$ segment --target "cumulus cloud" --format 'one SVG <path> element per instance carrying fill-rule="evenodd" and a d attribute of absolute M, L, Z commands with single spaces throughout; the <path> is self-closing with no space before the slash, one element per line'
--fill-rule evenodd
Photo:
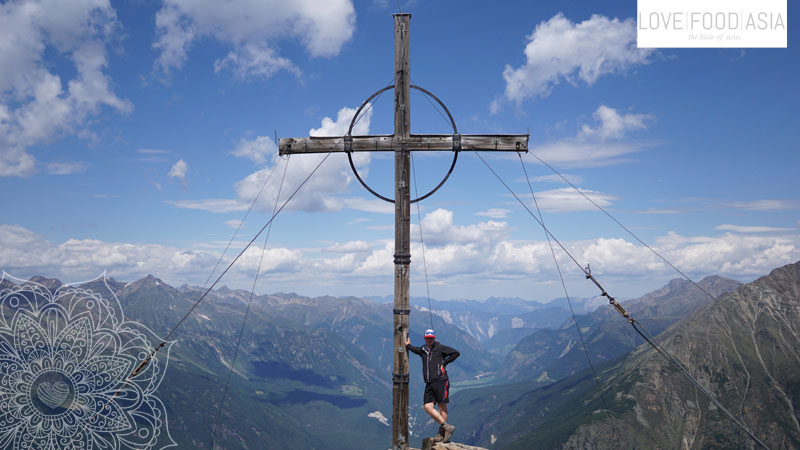
<path fill-rule="evenodd" d="M 257 164 L 262 164 L 267 161 L 267 158 L 272 156 L 277 153 L 277 146 L 271 138 L 264 136 L 259 136 L 252 140 L 248 140 L 242 139 L 237 147 L 237 148 L 232 151 L 233 156 L 248 158 Z"/>
<path fill-rule="evenodd" d="M 292 61 L 279 55 L 277 50 L 279 42 L 287 40 L 299 42 L 312 57 L 329 57 L 337 55 L 345 43 L 351 39 L 355 26 L 356 14 L 351 0 L 331 0 L 325 1 L 305 0 L 289 2 L 277 0 L 237 0 L 222 2 L 199 2 L 192 0 L 167 0 L 156 16 L 157 39 L 153 46 L 159 53 L 154 67 L 162 73 L 167 74 L 174 69 L 180 69 L 186 61 L 192 44 L 202 38 L 212 38 L 232 48 L 226 56 L 215 60 L 214 71 L 231 70 L 238 78 L 268 78 L 282 69 L 298 75 L 300 71 Z"/>
<path fill-rule="evenodd" d="M 461 244 L 483 242 L 494 240 L 506 235 L 508 231 L 508 226 L 506 222 L 495 221 L 491 220 L 470 225 L 462 226 L 454 224 L 454 213 L 449 210 L 439 208 L 423 216 L 421 225 L 426 245 L 436 246 L 448 243 Z M 416 225 L 412 225 L 412 236 L 419 236 L 419 231 Z"/>
<path fill-rule="evenodd" d="M 561 166 L 574 167 L 599 167 L 622 163 L 630 160 L 630 155 L 641 150 L 648 144 L 630 140 L 630 132 L 647 129 L 647 123 L 653 119 L 652 115 L 631 113 L 625 113 L 621 114 L 615 109 L 606 105 L 600 105 L 593 114 L 593 124 L 583 124 L 575 136 L 536 146 L 530 151 L 549 163 Z M 535 158 L 529 156 L 528 161 L 539 163 Z"/>
<path fill-rule="evenodd" d="M 182 158 L 173 165 L 168 173 L 169 178 L 174 178 L 185 184 L 186 180 L 186 176 L 188 169 L 188 165 Z"/>
<path fill-rule="evenodd" d="M 285 70 L 297 76 L 301 75 L 300 69 L 292 63 L 289 59 L 278 56 L 276 51 L 266 46 L 262 45 L 246 44 L 236 52 L 230 52 L 225 58 L 215 61 L 214 66 L 215 73 L 228 69 L 232 71 L 237 78 L 244 80 L 250 78 L 268 78 L 280 70 Z"/>
<path fill-rule="evenodd" d="M 277 154 L 277 148 L 272 148 L 271 164 L 236 183 L 236 190 L 239 199 L 249 203 L 255 199 L 265 182 L 267 183 L 262 196 L 258 200 L 257 206 L 263 211 L 271 211 L 280 187 L 282 176 L 269 177 L 270 172 L 279 164 L 278 170 L 284 170 L 284 164 L 288 164 L 283 194 L 284 198 L 288 197 L 288 193 L 293 192 L 325 157 L 324 154 L 295 155 L 284 162 Z M 316 211 L 338 211 L 346 207 L 346 199 L 340 195 L 346 192 L 351 182 L 355 179 L 344 154 L 336 154 L 330 156 L 287 207 L 291 210 Z M 319 128 L 309 130 L 309 136 L 342 136 L 346 133 L 356 109 L 345 107 L 338 111 L 336 120 L 329 117 L 324 117 Z M 368 175 L 368 166 L 371 158 L 368 152 L 358 152 L 353 155 L 354 163 L 364 178 Z M 353 134 L 368 134 L 372 111 L 371 107 L 354 128 Z"/>
<path fill-rule="evenodd" d="M 169 202 L 176 206 L 195 209 L 204 209 L 214 212 L 226 212 L 242 208 L 258 199 L 255 206 L 260 210 L 271 214 L 279 189 L 281 193 L 281 204 L 306 178 L 324 158 L 324 154 L 295 155 L 287 159 L 278 156 L 278 148 L 270 138 L 261 136 L 249 140 L 242 140 L 232 154 L 247 158 L 263 166 L 235 184 L 237 199 L 214 199 Z M 390 204 L 377 200 L 345 196 L 354 178 L 345 154 L 333 154 L 325 161 L 287 206 L 287 210 L 316 211 L 339 211 L 345 208 L 381 213 L 393 213 L 393 208 Z M 338 111 L 336 119 L 324 116 L 319 127 L 308 130 L 310 136 L 344 136 L 357 109 L 345 107 Z M 356 152 L 353 156 L 354 163 L 363 179 L 369 176 L 368 167 L 371 159 L 369 152 Z M 368 135 L 372 111 L 369 107 L 354 127 L 353 135 Z M 284 169 L 287 174 L 281 191 L 281 184 Z"/>
<path fill-rule="evenodd" d="M 644 114 L 627 114 L 621 115 L 616 110 L 605 105 L 600 105 L 593 115 L 599 124 L 594 127 L 584 124 L 579 134 L 579 137 L 586 138 L 598 138 L 601 140 L 621 138 L 627 131 L 631 130 L 646 129 L 645 121 L 652 117 Z"/>
<path fill-rule="evenodd" d="M 214 266 L 226 241 L 186 248 L 141 243 L 135 244 L 87 239 L 69 239 L 61 243 L 49 242 L 45 237 L 19 226 L 0 224 L 0 269 L 18 275 L 40 274 L 69 280 L 86 279 L 107 270 L 111 276 L 123 279 L 137 278 L 152 272 L 175 284 L 191 283 L 202 284 Z M 458 283 L 462 286 L 521 281 L 548 282 L 556 277 L 549 247 L 545 240 L 514 240 L 505 222 L 458 223 L 450 210 L 435 210 L 423 219 L 427 271 L 432 283 Z M 782 234 L 756 235 L 726 233 L 720 236 L 684 236 L 671 232 L 656 239 L 651 246 L 687 274 L 696 278 L 714 274 L 742 279 L 764 274 L 774 268 L 800 260 L 797 231 Z M 268 248 L 261 267 L 273 287 L 279 282 L 282 289 L 292 289 L 304 285 L 354 285 L 385 286 L 392 280 L 394 241 L 371 241 L 332 242 L 315 255 L 293 248 Z M 628 282 L 678 276 L 643 245 L 625 239 L 599 238 L 561 242 L 581 265 L 590 264 L 594 273 L 607 279 Z M 249 248 L 231 271 L 225 283 L 244 286 L 250 282 L 261 257 L 261 247 Z M 566 276 L 584 279 L 579 270 L 563 251 L 556 247 L 556 255 Z M 422 244 L 416 240 L 411 245 L 413 279 L 421 280 Z M 232 259 L 233 251 L 223 262 L 228 264 Z M 233 242 L 234 247 L 242 248 L 243 242 Z M 412 230 L 412 236 L 418 236 L 418 230 Z"/>
<path fill-rule="evenodd" d="M 87 279 L 105 271 L 111 276 L 123 279 L 137 278 L 153 273 L 178 285 L 185 282 L 202 283 L 214 267 L 220 255 L 217 251 L 201 251 L 154 244 L 135 244 L 86 239 L 69 239 L 61 243 L 50 242 L 43 236 L 19 226 L 0 224 L 0 245 L 4 250 L 0 255 L 0 269 L 13 274 L 38 274 L 61 278 L 65 280 Z M 267 249 L 261 268 L 264 273 L 278 273 L 296 270 L 302 254 L 299 250 L 280 248 Z M 258 266 L 262 248 L 251 247 L 231 270 L 233 278 L 248 279 Z M 230 263 L 232 256 L 226 256 L 224 263 Z"/>
<path fill-rule="evenodd" d="M 749 236 L 727 233 L 721 237 L 687 237 L 671 232 L 656 241 L 658 246 L 666 252 L 667 258 L 677 266 L 691 272 L 704 272 L 738 275 L 756 275 L 763 274 L 775 267 L 794 262 L 800 259 L 800 249 L 797 244 L 797 236 Z"/>
<path fill-rule="evenodd" d="M 302 257 L 302 252 L 296 250 L 284 248 L 267 248 L 265 251 L 261 248 L 257 246 L 250 246 L 244 253 L 236 264 L 239 271 L 244 272 L 252 271 L 253 273 L 258 269 L 260 263 L 260 272 L 270 273 L 283 272 L 296 272 Z"/>
<path fill-rule="evenodd" d="M 91 138 L 94 134 L 86 128 L 88 120 L 106 107 L 124 113 L 132 111 L 132 104 L 112 93 L 110 80 L 105 73 L 108 62 L 104 43 L 118 26 L 115 10 L 105 0 L 84 0 L 57 4 L 46 0 L 0 3 L 0 41 L 6 45 L 0 45 L 0 176 L 28 176 L 35 172 L 35 157 L 27 150 L 32 146 L 48 142 L 66 135 Z M 55 57 L 64 57 L 74 65 L 75 75 L 69 80 L 52 71 Z"/>
<path fill-rule="evenodd" d="M 510 239 L 507 224 L 457 224 L 451 211 L 438 210 L 429 214 L 423 221 L 426 248 L 425 255 L 428 273 L 433 282 L 465 277 L 475 280 L 507 280 L 522 276 L 533 276 L 542 281 L 554 276 L 552 256 L 546 240 L 524 241 Z M 774 268 L 800 259 L 800 252 L 796 233 L 770 237 L 727 234 L 713 237 L 685 237 L 671 232 L 659 238 L 651 246 L 684 271 L 696 277 L 714 274 L 738 278 L 763 274 Z M 644 277 L 672 277 L 677 275 L 666 264 L 641 244 L 618 238 L 598 238 L 588 240 L 562 241 L 569 252 L 582 264 L 590 264 L 595 273 L 622 279 L 640 279 Z M 351 258 L 352 274 L 375 276 L 392 272 L 393 242 L 388 243 L 359 258 Z M 414 241 L 412 245 L 412 270 L 421 271 L 421 243 Z M 578 269 L 565 253 L 557 249 L 556 253 L 562 268 L 571 271 Z M 418 236 L 418 231 L 412 231 L 412 236 Z"/>
<path fill-rule="evenodd" d="M 563 80 L 571 84 L 576 84 L 580 81 L 590 85 L 604 75 L 624 72 L 634 66 L 648 63 L 653 49 L 638 49 L 636 45 L 636 32 L 634 19 L 619 20 L 596 15 L 580 23 L 574 23 L 560 13 L 546 21 L 541 22 L 529 36 L 524 52 L 527 61 L 520 67 L 514 68 L 507 64 L 503 74 L 506 85 L 503 99 L 497 99 L 492 105 L 492 111 L 497 113 L 503 100 L 514 102 L 518 105 L 525 99 L 548 95 L 554 86 Z"/>

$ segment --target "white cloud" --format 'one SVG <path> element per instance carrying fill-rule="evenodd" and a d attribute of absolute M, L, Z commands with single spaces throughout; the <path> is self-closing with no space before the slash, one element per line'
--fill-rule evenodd
<path fill-rule="evenodd" d="M 587 138 L 599 138 L 600 140 L 611 139 L 620 139 L 628 130 L 646 129 L 645 121 L 651 119 L 651 116 L 643 114 L 628 114 L 620 115 L 616 110 L 605 105 L 600 105 L 592 116 L 599 122 L 598 126 L 594 127 L 584 124 L 579 134 L 580 137 Z"/>
<path fill-rule="evenodd" d="M 351 241 L 340 243 L 336 243 L 323 249 L 323 251 L 327 252 L 342 253 L 356 253 L 365 252 L 371 250 L 373 246 L 366 241 L 360 240 Z"/>
<path fill-rule="evenodd" d="M 729 231 L 737 233 L 763 233 L 786 232 L 794 231 L 793 228 L 778 227 L 760 226 L 743 226 L 728 224 L 723 224 L 716 227 L 717 230 L 725 231 Z"/>
<path fill-rule="evenodd" d="M 383 225 L 375 225 L 367 227 L 369 230 L 378 231 L 394 230 L 394 225 L 392 224 L 387 224 Z"/>
<path fill-rule="evenodd" d="M 499 208 L 490 208 L 489 210 L 481 212 L 476 213 L 477 216 L 485 216 L 494 219 L 500 219 L 507 218 L 511 211 L 511 210 Z"/>
<path fill-rule="evenodd" d="M 526 58 L 525 64 L 516 69 L 507 64 L 503 74 L 506 84 L 504 99 L 519 104 L 526 98 L 548 95 L 553 86 L 563 80 L 575 85 L 580 80 L 590 85 L 603 75 L 620 73 L 638 64 L 647 64 L 653 49 L 638 49 L 636 45 L 636 32 L 634 19 L 619 20 L 596 15 L 580 23 L 573 23 L 560 13 L 547 21 L 541 22 L 528 37 L 529 41 L 524 51 Z M 496 100 L 491 108 L 495 113 L 500 107 L 500 100 Z"/>
<path fill-rule="evenodd" d="M 184 249 L 154 244 L 134 244 L 85 239 L 70 239 L 62 243 L 51 243 L 45 237 L 18 226 L 0 224 L 0 245 L 4 250 L 0 255 L 0 269 L 13 274 L 40 274 L 69 280 L 90 278 L 107 270 L 110 276 L 123 279 L 137 278 L 153 273 L 177 286 L 186 282 L 202 283 L 214 267 L 219 257 L 219 252 Z M 279 273 L 296 270 L 302 255 L 301 251 L 285 248 L 272 248 L 267 250 L 261 268 L 264 273 Z M 251 280 L 260 258 L 262 249 L 253 246 L 244 254 L 230 272 L 234 280 Z M 226 265 L 232 261 L 233 256 L 229 255 L 223 261 Z"/>
<path fill-rule="evenodd" d="M 262 45 L 246 44 L 236 52 L 230 52 L 225 58 L 215 61 L 214 66 L 215 73 L 228 69 L 232 70 L 236 77 L 243 80 L 250 78 L 261 78 L 265 79 L 270 77 L 281 70 L 285 70 L 297 76 L 301 75 L 300 69 L 292 63 L 289 59 L 278 56 L 276 52 L 271 48 Z"/>
<path fill-rule="evenodd" d="M 530 151 L 548 163 L 561 166 L 576 167 L 599 167 L 622 163 L 628 161 L 631 154 L 641 151 L 647 144 L 626 140 L 628 133 L 634 130 L 642 130 L 647 128 L 647 122 L 653 119 L 651 115 L 630 113 L 624 114 L 619 114 L 616 109 L 601 104 L 593 114 L 594 125 L 584 124 L 575 136 L 544 144 L 534 147 Z M 529 157 L 529 162 L 538 163 L 535 158 Z"/>
<path fill-rule="evenodd" d="M 385 214 L 394 214 L 394 205 L 381 199 L 374 198 L 354 197 L 341 198 L 343 208 L 352 209 L 367 212 Z"/>
<path fill-rule="evenodd" d="M 225 225 L 231 228 L 236 229 L 237 229 L 242 226 L 243 222 L 242 220 L 234 219 L 232 220 L 225 221 Z"/>
<path fill-rule="evenodd" d="M 204 199 L 201 200 L 166 201 L 166 203 L 182 208 L 208 211 L 216 213 L 225 213 L 229 212 L 242 211 L 247 209 L 248 205 L 237 200 L 231 199 Z"/>
<path fill-rule="evenodd" d="M 309 136 L 343 136 L 347 133 L 351 121 L 357 109 L 344 107 L 339 110 L 335 121 L 329 117 L 323 117 L 320 127 L 309 131 Z M 362 111 L 362 116 L 354 126 L 352 133 L 353 136 L 369 134 L 369 128 L 373 110 L 369 104 Z"/>
<path fill-rule="evenodd" d="M 95 135 L 85 127 L 90 117 L 97 115 L 105 106 L 122 113 L 133 111 L 130 102 L 119 98 L 111 90 L 109 77 L 103 72 L 108 64 L 104 44 L 118 26 L 116 13 L 107 0 L 88 0 L 68 2 L 55 2 L 44 0 L 23 2 L 9 2 L 0 4 L 0 41 L 6 45 L 0 45 L 0 176 L 30 176 L 35 170 L 35 157 L 27 151 L 31 146 L 48 142 L 65 135 L 76 135 L 81 138 L 91 138 Z M 50 69 L 56 64 L 50 58 L 63 57 L 71 61 L 76 72 L 72 79 L 64 80 Z"/>
<path fill-rule="evenodd" d="M 517 241 L 509 239 L 506 226 L 488 229 L 480 224 L 462 225 L 454 223 L 451 211 L 440 210 L 427 217 L 429 225 L 435 222 L 440 227 L 424 226 L 426 249 L 425 255 L 429 274 L 433 281 L 450 279 L 454 277 L 467 277 L 476 280 L 507 280 L 517 276 L 534 276 L 542 280 L 555 276 L 551 254 L 546 241 Z M 699 276 L 714 274 L 739 278 L 767 273 L 771 269 L 800 259 L 797 235 L 762 237 L 726 234 L 720 237 L 701 237 L 687 238 L 671 232 L 650 245 L 685 272 Z M 590 263 L 595 273 L 622 279 L 657 276 L 673 277 L 678 275 L 643 245 L 622 239 L 597 238 L 590 240 L 562 242 L 581 264 Z M 389 242 L 384 249 L 374 250 L 355 271 L 370 274 L 391 273 L 391 256 L 394 246 Z M 556 253 L 563 270 L 577 271 L 577 266 L 557 247 Z M 421 247 L 416 241 L 412 246 L 412 269 L 421 271 Z M 412 230 L 412 237 L 418 233 Z"/>
<path fill-rule="evenodd" d="M 154 163 L 166 163 L 170 160 L 166 157 L 173 152 L 168 150 L 152 149 L 142 148 L 144 149 L 137 149 L 135 152 L 143 156 L 134 159 L 139 162 Z"/>
<path fill-rule="evenodd" d="M 761 200 L 745 201 L 740 201 L 724 203 L 724 206 L 726 206 L 738 209 L 757 211 L 795 210 L 800 209 L 800 202 L 788 200 L 766 199 Z"/>
<path fill-rule="evenodd" d="M 45 237 L 19 226 L 0 224 L 0 269 L 18 275 L 46 275 L 71 280 L 88 278 L 107 269 L 112 277 L 130 279 L 153 273 L 176 285 L 187 283 L 203 284 L 228 240 L 194 246 L 207 249 L 178 248 L 152 244 L 134 244 L 85 239 L 70 239 L 62 243 L 50 243 Z M 557 277 L 546 240 L 512 240 L 505 222 L 456 223 L 451 211 L 438 210 L 426 215 L 423 227 L 427 224 L 425 258 L 431 283 L 458 283 L 463 286 L 522 281 L 547 282 Z M 682 236 L 672 232 L 657 239 L 650 245 L 684 272 L 695 278 L 715 274 L 742 279 L 764 274 L 774 268 L 800 260 L 797 231 L 783 235 L 757 236 L 727 233 L 722 236 Z M 279 282 L 282 290 L 306 284 L 321 285 L 354 285 L 389 286 L 393 271 L 394 241 L 368 241 L 332 242 L 320 256 L 308 257 L 300 249 L 272 248 L 267 250 L 262 267 L 272 286 Z M 597 238 L 588 240 L 561 241 L 581 265 L 590 264 L 594 273 L 613 284 L 655 279 L 673 278 L 678 276 L 649 250 L 638 243 L 616 238 Z M 261 257 L 261 247 L 249 248 L 226 278 L 226 284 L 244 286 L 250 284 Z M 570 259 L 557 246 L 556 255 L 566 277 L 583 281 L 583 275 Z M 415 240 L 412 244 L 412 277 L 418 281 L 422 276 L 421 244 Z M 236 253 L 232 253 L 222 262 L 227 265 Z M 234 248 L 243 246 L 245 242 L 234 242 Z"/>
<path fill-rule="evenodd" d="M 558 175 L 555 174 L 551 175 L 538 176 L 530 177 L 531 182 L 557 183 L 561 184 L 565 183 L 564 179 Z M 575 174 L 569 174 L 561 173 L 565 178 L 572 183 L 577 185 L 583 182 L 583 177 L 579 175 Z M 519 179 L 524 182 L 524 179 Z"/>
<path fill-rule="evenodd" d="M 157 39 L 153 47 L 160 53 L 154 66 L 164 74 L 182 67 L 186 60 L 192 43 L 201 38 L 209 37 L 233 48 L 226 56 L 214 62 L 215 72 L 230 68 L 238 78 L 268 78 L 278 71 L 285 70 L 299 75 L 300 71 L 290 60 L 277 53 L 278 42 L 288 40 L 300 42 L 312 57 L 329 57 L 337 55 L 345 43 L 350 40 L 354 31 L 356 14 L 351 0 L 301 0 L 289 2 L 278 0 L 235 0 L 223 2 L 200 2 L 192 0 L 167 0 L 156 16 Z"/>
<path fill-rule="evenodd" d="M 423 216 L 421 225 L 424 239 L 426 245 L 437 246 L 448 244 L 461 244 L 491 241 L 506 235 L 508 231 L 507 222 L 490 221 L 464 226 L 454 225 L 454 212 L 439 208 Z M 420 236 L 416 225 L 412 225 L 412 236 Z"/>
<path fill-rule="evenodd" d="M 142 154 L 146 154 L 150 155 L 155 154 L 161 155 L 164 154 L 168 154 L 172 153 L 171 151 L 167 150 L 142 148 L 143 149 L 137 149 L 136 152 Z"/>
<path fill-rule="evenodd" d="M 188 166 L 186 162 L 182 159 L 180 159 L 173 165 L 167 175 L 171 178 L 175 178 L 185 184 L 186 179 L 186 175 L 188 170 Z"/>
<path fill-rule="evenodd" d="M 269 272 L 273 273 L 280 272 L 296 272 L 303 256 L 301 251 L 284 248 L 267 248 L 265 252 L 260 246 L 251 246 L 242 255 L 236 265 L 238 271 L 243 272 L 254 271 L 258 269 L 260 264 L 260 272 L 264 273 Z"/>
<path fill-rule="evenodd" d="M 237 147 L 237 148 L 232 151 L 233 156 L 244 157 L 250 159 L 257 164 L 262 164 L 267 161 L 267 158 L 277 153 L 277 146 L 271 138 L 264 136 L 259 136 L 252 140 L 248 140 L 242 139 Z"/>
<path fill-rule="evenodd" d="M 666 252 L 666 257 L 676 266 L 690 272 L 703 272 L 735 275 L 755 275 L 764 274 L 776 267 L 797 261 L 800 257 L 800 249 L 797 244 L 797 236 L 746 236 L 728 233 L 720 237 L 687 237 L 672 232 L 657 240 L 658 247 Z"/>
<path fill-rule="evenodd" d="M 571 139 L 566 139 L 537 146 L 530 151 L 552 165 L 575 168 L 582 167 L 601 167 L 618 164 L 630 161 L 630 155 L 641 150 L 642 146 L 636 143 L 622 142 L 590 142 Z M 527 157 L 529 163 L 539 163 L 532 157 Z"/>
<path fill-rule="evenodd" d="M 596 210 L 596 207 L 574 189 L 570 187 L 544 191 L 536 192 L 536 199 L 540 209 L 546 212 L 554 212 L 559 213 L 563 212 L 586 211 Z M 590 198 L 596 203 L 604 208 L 610 206 L 616 197 L 612 195 L 585 189 L 580 191 Z M 535 211 L 535 205 L 532 199 L 529 202 L 532 211 Z"/>
<path fill-rule="evenodd" d="M 267 165 L 234 184 L 238 198 L 230 200 L 213 199 L 194 201 L 169 202 L 175 206 L 197 209 L 204 209 L 214 212 L 227 212 L 242 205 L 250 205 L 264 188 L 255 205 L 260 211 L 272 213 L 277 193 L 281 190 L 280 205 L 301 184 L 326 155 L 314 154 L 293 155 L 287 161 L 279 157 L 277 146 L 268 138 L 259 136 L 249 141 L 242 141 L 233 153 L 250 159 L 259 164 L 265 161 Z M 330 156 L 327 160 L 308 181 L 287 206 L 287 210 L 316 211 L 337 211 L 347 208 L 370 212 L 393 213 L 393 207 L 387 202 L 359 197 L 344 196 L 354 178 L 345 154 L 338 153 Z M 322 118 L 320 127 L 309 131 L 310 136 L 340 136 L 345 135 L 356 109 L 344 107 L 339 110 L 335 120 L 329 117 Z M 353 156 L 354 163 L 363 179 L 369 176 L 368 166 L 371 159 L 368 152 L 356 152 Z M 368 134 L 372 112 L 371 108 L 366 110 L 352 131 L 354 135 Z M 289 165 L 282 190 L 281 184 L 285 164 Z"/>
<path fill-rule="evenodd" d="M 49 174 L 56 175 L 67 175 L 82 172 L 86 170 L 88 166 L 84 163 L 78 162 L 54 162 L 45 164 L 45 169 Z"/>
<path fill-rule="evenodd" d="M 658 208 L 647 208 L 647 209 L 636 211 L 635 212 L 639 214 L 681 214 L 687 211 L 684 209 L 680 209 Z"/>

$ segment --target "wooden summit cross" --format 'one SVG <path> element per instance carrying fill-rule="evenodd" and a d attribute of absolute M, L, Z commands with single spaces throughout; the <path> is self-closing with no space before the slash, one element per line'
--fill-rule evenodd
<path fill-rule="evenodd" d="M 424 89 L 410 84 L 409 71 L 409 32 L 410 14 L 394 14 L 395 44 L 395 83 L 375 93 L 364 102 L 353 117 L 347 135 L 340 137 L 282 138 L 279 142 L 279 155 L 314 153 L 346 152 L 354 174 L 361 184 L 373 194 L 382 199 L 395 204 L 395 252 L 393 363 L 393 405 L 392 450 L 408 450 L 408 411 L 409 387 L 408 356 L 405 346 L 409 328 L 410 204 L 428 197 L 441 187 L 452 172 L 460 150 L 503 151 L 527 152 L 529 135 L 460 135 L 451 114 L 440 100 Z M 449 172 L 432 191 L 414 200 L 410 200 L 410 151 L 452 151 L 454 156 Z M 395 151 L 395 197 L 391 200 L 372 190 L 359 175 L 353 163 L 351 153 L 361 151 Z M 447 113 L 453 127 L 453 134 L 429 135 L 410 135 L 410 88 L 414 88 L 435 99 Z M 394 135 L 380 135 L 352 136 L 352 129 L 363 108 L 380 93 L 393 88 L 395 93 L 394 108 Z"/>

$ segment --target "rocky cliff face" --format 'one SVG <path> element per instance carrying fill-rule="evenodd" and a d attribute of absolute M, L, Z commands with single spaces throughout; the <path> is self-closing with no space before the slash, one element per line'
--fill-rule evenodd
<path fill-rule="evenodd" d="M 745 424 L 771 449 L 800 449 L 800 285 L 800 262 L 775 270 L 771 273 L 724 296 L 663 333 L 658 340 L 668 352 L 680 360 L 699 381 L 718 398 L 723 405 Z M 643 345 L 630 355 L 605 383 L 607 398 L 626 399 L 633 403 L 629 412 L 579 427 L 563 447 L 569 449 L 610 448 L 694 449 L 707 448 L 757 448 L 752 440 L 649 346 Z"/>

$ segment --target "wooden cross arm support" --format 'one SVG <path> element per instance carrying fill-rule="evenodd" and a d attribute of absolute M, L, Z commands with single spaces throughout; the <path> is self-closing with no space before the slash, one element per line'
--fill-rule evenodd
<path fill-rule="evenodd" d="M 443 151 L 466 150 L 527 152 L 529 135 L 411 135 L 404 140 L 409 151 Z M 372 151 L 395 151 L 400 149 L 403 143 L 402 139 L 393 135 L 369 135 L 365 136 L 335 137 L 281 138 L 279 142 L 279 155 L 311 153 L 323 153 L 351 151 L 355 152 Z"/>

